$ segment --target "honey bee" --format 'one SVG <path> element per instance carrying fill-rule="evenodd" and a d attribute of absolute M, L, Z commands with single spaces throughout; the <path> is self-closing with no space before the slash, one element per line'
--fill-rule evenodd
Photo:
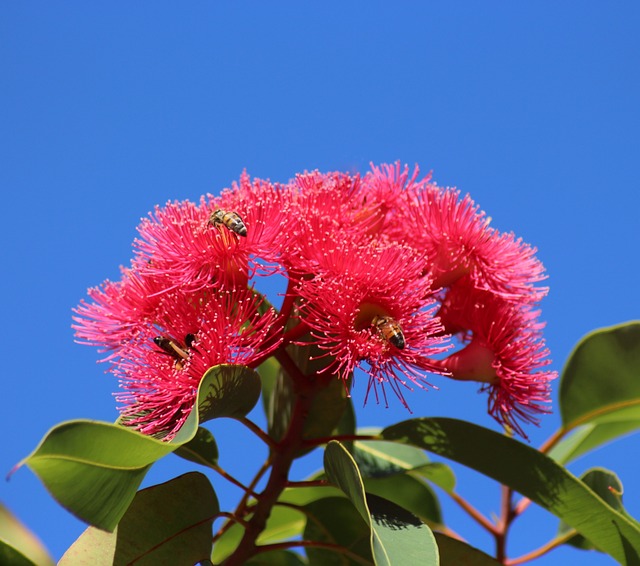
<path fill-rule="evenodd" d="M 185 345 L 189 348 L 192 346 L 195 341 L 196 337 L 194 333 L 188 333 L 185 337 Z"/>
<path fill-rule="evenodd" d="M 216 211 L 212 213 L 209 219 L 209 223 L 215 226 L 222 224 L 224 224 L 227 228 L 240 236 L 246 237 L 247 233 L 247 229 L 241 217 L 235 212 L 226 212 L 218 208 Z"/>
<path fill-rule="evenodd" d="M 172 339 L 162 336 L 156 336 L 153 340 L 156 345 L 165 353 L 169 355 L 175 359 L 175 368 L 179 370 L 183 369 L 185 361 L 189 358 L 189 354 L 186 348 L 183 347 Z M 185 343 L 187 348 L 191 346 L 195 340 L 195 334 L 187 334 L 185 338 Z"/>
<path fill-rule="evenodd" d="M 371 324 L 375 327 L 382 338 L 390 343 L 398 349 L 403 349 L 405 346 L 405 340 L 403 332 L 398 323 L 391 316 L 385 316 L 377 315 L 373 317 Z"/>

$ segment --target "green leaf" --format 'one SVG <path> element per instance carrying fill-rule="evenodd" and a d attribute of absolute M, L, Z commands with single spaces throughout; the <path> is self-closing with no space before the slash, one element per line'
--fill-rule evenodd
<path fill-rule="evenodd" d="M 198 431 L 198 423 L 213 417 L 238 415 L 253 406 L 257 398 L 250 396 L 255 392 L 254 373 L 250 370 L 218 366 L 207 371 L 200 385 L 195 408 L 173 440 L 164 442 L 120 425 L 94 421 L 79 420 L 63 423 L 50 430 L 35 451 L 19 465 L 26 464 L 41 480 L 56 500 L 77 517 L 94 526 L 107 530 L 113 530 L 133 499 L 136 491 L 150 467 L 156 461 L 192 440 Z"/>
<path fill-rule="evenodd" d="M 568 427 L 573 426 L 578 423 L 606 418 L 610 413 L 632 406 L 640 406 L 640 322 L 634 322 L 593 331 L 580 341 L 570 356 L 563 373 L 559 396 L 563 424 Z"/>
<path fill-rule="evenodd" d="M 45 566 L 53 566 L 54 562 L 39 539 L 20 521 L 4 506 L 0 504 L 0 564 L 9 564 L 18 566 L 35 564 Z"/>
<path fill-rule="evenodd" d="M 440 533 L 434 533 L 435 538 L 439 549 L 441 566 L 500 566 L 501 563 L 483 552 L 461 541 L 449 537 Z"/>
<path fill-rule="evenodd" d="M 326 386 L 315 394 L 305 422 L 303 435 L 305 439 L 313 439 L 327 437 L 336 429 L 347 409 L 349 401 L 344 381 L 335 377 L 331 377 Z"/>
<path fill-rule="evenodd" d="M 176 447 L 172 444 L 163 442 L 117 425 L 94 421 L 71 421 L 54 427 L 35 450 L 24 462 L 37 475 L 58 502 L 80 519 L 105 530 L 113 530 L 133 499 L 136 491 L 153 462 L 173 451 Z"/>
<path fill-rule="evenodd" d="M 324 458 L 325 469 L 328 479 L 345 493 L 361 516 L 371 529 L 371 547 L 375 562 L 379 566 L 395 564 L 438 564 L 438 554 L 436 544 L 430 529 L 415 516 L 391 502 L 373 495 L 366 496 L 362 479 L 355 462 L 346 449 L 339 442 L 333 441 L 327 445 Z"/>
<path fill-rule="evenodd" d="M 418 475 L 426 479 L 430 482 L 436 485 L 448 493 L 452 493 L 455 491 L 456 481 L 455 475 L 452 469 L 444 463 L 431 463 L 416 468 L 411 471 L 411 475 Z"/>
<path fill-rule="evenodd" d="M 275 395 L 274 391 L 280 375 L 281 367 L 278 361 L 273 356 L 268 358 L 258 367 L 257 371 L 260 376 L 261 382 L 263 408 L 267 418 L 268 430 L 271 430 L 273 423 L 273 419 L 276 413 L 274 405 Z"/>
<path fill-rule="evenodd" d="M 559 400 L 564 430 L 568 431 L 582 425 L 589 426 L 586 432 L 578 431 L 577 438 L 570 437 L 564 440 L 549 453 L 559 462 L 566 462 L 613 439 L 637 429 L 640 425 L 640 322 L 632 322 L 595 331 L 584 337 L 578 344 L 568 359 L 561 378 Z"/>
<path fill-rule="evenodd" d="M 433 528 L 441 527 L 443 523 L 440 505 L 437 497 L 431 488 L 424 482 L 407 474 L 397 475 L 398 476 L 375 478 L 364 478 L 364 484 L 366 492 L 388 500 L 408 511 Z"/>
<path fill-rule="evenodd" d="M 346 497 L 342 491 L 331 485 L 325 486 L 306 486 L 287 488 L 283 491 L 278 500 L 281 503 L 286 503 L 303 506 L 317 500 L 332 497 Z"/>
<path fill-rule="evenodd" d="M 33 566 L 38 564 L 25 556 L 25 555 L 10 544 L 0 540 L 0 564 L 5 564 L 13 566 Z M 43 564 L 54 564 L 49 557 L 49 561 Z"/>
<path fill-rule="evenodd" d="M 211 558 L 214 564 L 222 564 L 224 560 L 234 552 L 240 543 L 244 534 L 244 530 L 238 523 L 234 523 L 215 541 Z"/>
<path fill-rule="evenodd" d="M 627 421 L 623 421 L 607 423 L 594 423 L 578 427 L 574 432 L 560 441 L 548 452 L 548 456 L 552 458 L 560 464 L 566 464 L 612 440 L 622 437 L 635 431 L 638 426 L 638 422 L 632 418 Z"/>
<path fill-rule="evenodd" d="M 468 466 L 512 488 L 553 513 L 590 540 L 601 550 L 609 554 L 623 564 L 631 564 L 640 559 L 640 528 L 623 515 L 611 508 L 586 485 L 550 458 L 532 448 L 512 439 L 470 423 L 453 419 L 433 418 L 429 419 L 413 419 L 384 429 L 381 434 L 383 439 L 410 444 L 420 447 Z"/>
<path fill-rule="evenodd" d="M 261 392 L 261 385 L 260 376 L 253 370 L 244 366 L 230 365 L 220 365 L 208 370 L 205 374 L 199 388 L 198 403 L 200 413 L 199 424 L 212 419 L 224 417 L 236 418 L 246 416 L 253 408 L 259 400 Z"/>
<path fill-rule="evenodd" d="M 339 421 L 334 429 L 329 436 L 335 437 L 338 436 L 352 436 L 356 434 L 356 416 L 352 400 L 350 397 L 345 400 L 345 408 Z M 353 445 L 353 441 L 349 440 L 343 440 L 342 443 L 351 453 Z"/>
<path fill-rule="evenodd" d="M 260 545 L 273 543 L 295 537 L 300 535 L 304 528 L 306 518 L 301 511 L 290 507 L 274 505 L 266 524 L 265 528 L 258 538 L 257 543 Z"/>
<path fill-rule="evenodd" d="M 332 434 L 339 425 L 349 426 L 348 415 L 344 417 L 350 402 L 347 396 L 347 387 L 343 380 L 329 376 L 329 379 L 323 378 L 326 386 L 318 390 L 315 394 L 304 425 L 303 437 L 307 439 L 324 438 Z M 293 408 L 297 398 L 292 379 L 284 369 L 276 362 L 278 370 L 275 374 L 276 365 L 271 361 L 268 365 L 261 366 L 265 381 L 264 389 L 266 409 L 269 435 L 277 441 L 282 439 L 288 428 Z M 310 377 L 325 367 L 328 362 L 323 358 L 314 359 L 323 352 L 310 345 L 288 345 L 287 352 L 302 374 Z M 313 446 L 299 451 L 297 458 L 311 451 Z M 347 419 L 344 423 L 343 417 Z"/>
<path fill-rule="evenodd" d="M 352 458 L 339 442 L 331 441 L 326 447 L 324 455 L 324 466 L 326 475 L 329 481 L 341 490 L 354 505 L 363 519 L 370 525 L 370 514 L 366 504 L 365 492 L 362 478 L 355 462 Z"/>
<path fill-rule="evenodd" d="M 318 499 L 333 497 L 337 495 L 344 496 L 340 490 L 330 487 L 298 487 L 285 489 L 278 501 L 272 510 L 264 530 L 260 535 L 257 542 L 262 545 L 292 538 L 300 535 L 306 525 L 305 505 Z M 244 531 L 238 524 L 233 524 L 216 542 L 212 558 L 215 563 L 220 563 L 234 552 L 242 538 Z M 291 506 L 298 506 L 297 510 Z"/>
<path fill-rule="evenodd" d="M 158 485 L 140 491 L 112 534 L 90 526 L 66 552 L 59 564 L 63 566 L 81 564 L 103 564 L 126 565 L 134 563 L 139 566 L 150 565 L 156 566 L 182 564 L 193 564 L 210 558 L 212 543 L 212 522 L 219 510 L 218 502 L 210 483 L 203 474 L 192 472 Z"/>
<path fill-rule="evenodd" d="M 373 548 L 376 564 L 381 565 L 408 564 L 423 564 L 431 566 L 437 566 L 439 562 L 438 549 L 433 534 L 429 528 L 411 513 L 388 500 L 376 496 L 372 494 L 367 494 L 367 502 L 371 515 L 373 531 L 379 536 L 373 540 Z"/>
<path fill-rule="evenodd" d="M 401 474 L 409 474 L 423 477 L 448 492 L 452 492 L 455 487 L 455 475 L 449 466 L 441 463 L 432 463 L 421 449 L 408 445 L 378 440 L 367 440 L 354 443 L 354 448 L 351 452 L 362 474 L 366 477 L 376 478 Z M 376 434 L 370 430 L 367 434 Z"/>
<path fill-rule="evenodd" d="M 407 472 L 413 469 L 431 463 L 423 450 L 412 446 L 379 440 L 372 441 L 355 441 L 352 455 L 361 473 L 368 477 L 377 477 L 394 475 Z"/>
<path fill-rule="evenodd" d="M 261 374 L 264 375 L 264 390 L 263 394 L 267 419 L 267 426 L 268 434 L 276 441 L 280 441 L 286 433 L 291 418 L 295 396 L 293 389 L 291 380 L 281 367 L 277 361 L 273 360 L 266 367 L 264 363 L 261 367 Z M 274 376 L 273 372 L 277 367 L 277 371 Z"/>
<path fill-rule="evenodd" d="M 198 427 L 195 437 L 175 450 L 175 454 L 185 459 L 213 469 L 217 468 L 219 454 L 217 444 L 213 435 L 208 429 Z"/>
<path fill-rule="evenodd" d="M 625 516 L 632 522 L 636 522 L 635 519 L 628 514 L 622 503 L 623 486 L 618 477 L 614 472 L 601 468 L 594 468 L 584 473 L 580 479 L 594 491 L 605 502 L 613 509 Z M 576 535 L 570 539 L 565 543 L 578 548 L 588 550 L 598 549 L 588 540 L 581 535 Z M 572 529 L 565 523 L 561 521 L 558 533 L 560 537 Z"/>
<path fill-rule="evenodd" d="M 336 545 L 337 548 L 325 548 L 314 546 L 307 546 L 306 551 L 311 566 L 346 566 L 368 564 L 373 564 L 370 542 L 370 528 L 349 500 L 343 497 L 331 497 L 311 502 L 305 506 L 304 511 L 308 518 L 303 535 L 304 540 Z"/>
<path fill-rule="evenodd" d="M 439 521 L 439 507 L 437 501 L 428 486 L 413 476 L 413 472 L 420 471 L 427 461 L 426 466 L 442 467 L 449 470 L 447 466 L 430 463 L 422 450 L 404 445 L 381 441 L 357 441 L 354 448 L 354 459 L 362 464 L 364 473 L 371 475 L 373 479 L 364 478 L 364 484 L 367 492 L 386 498 L 411 511 L 420 518 L 429 519 L 435 523 Z M 323 500 L 334 501 L 338 497 L 346 497 L 342 491 L 332 486 L 287 487 L 277 502 L 303 506 L 307 512 L 312 502 Z M 328 524 L 321 528 L 331 535 L 333 542 L 341 538 L 342 534 L 350 529 L 342 526 L 342 515 L 335 510 L 331 511 L 331 504 L 327 503 Z M 321 550 L 317 553 L 318 563 L 337 560 L 334 553 L 327 550 Z M 304 536 L 307 540 L 310 522 L 320 520 L 316 517 L 308 520 Z M 316 540 L 331 541 L 327 539 L 312 538 Z M 369 536 L 367 527 L 367 546 Z M 371 430 L 366 434 L 374 434 Z M 318 475 L 311 479 L 319 479 Z"/>
<path fill-rule="evenodd" d="M 440 506 L 435 492 L 418 477 L 414 477 L 413 471 L 418 470 L 418 476 L 426 472 L 432 465 L 423 450 L 407 445 L 382 441 L 356 441 L 351 452 L 360 472 L 363 477 L 366 491 L 389 500 L 412 513 L 432 526 L 440 526 L 442 522 Z M 435 465 L 440 473 L 445 465 Z"/>
<path fill-rule="evenodd" d="M 308 563 L 298 554 L 290 551 L 280 550 L 273 551 L 259 554 L 249 559 L 245 564 L 248 566 L 304 566 Z"/>

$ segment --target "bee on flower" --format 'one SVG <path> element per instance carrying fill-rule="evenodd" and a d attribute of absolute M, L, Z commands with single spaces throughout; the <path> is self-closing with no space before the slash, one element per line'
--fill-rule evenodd
<path fill-rule="evenodd" d="M 195 335 L 192 333 L 188 333 L 185 338 L 185 347 L 170 338 L 163 336 L 157 336 L 153 338 L 153 342 L 162 350 L 162 352 L 174 358 L 176 369 L 180 370 L 184 368 L 185 361 L 189 359 L 189 355 L 188 348 L 190 348 L 195 340 Z"/>
<path fill-rule="evenodd" d="M 388 389 L 407 407 L 405 392 L 430 385 L 431 374 L 480 382 L 489 394 L 489 411 L 497 421 L 525 436 L 519 422 L 534 422 L 550 399 L 549 383 L 557 374 L 544 368 L 549 364 L 536 306 L 548 290 L 537 285 L 546 276 L 533 248 L 514 236 L 490 228 L 489 219 L 470 198 L 451 188 L 443 188 L 398 164 L 374 166 L 363 176 L 337 172 L 305 172 L 282 186 L 244 174 L 218 196 L 204 195 L 199 202 L 171 202 L 159 207 L 140 223 L 131 266 L 123 271 L 121 280 L 94 288 L 75 311 L 74 324 L 79 341 L 101 347 L 125 391 L 118 397 L 128 424 L 150 435 L 162 431 L 169 439 L 186 419 L 202 376 L 214 364 L 233 363 L 254 367 L 288 344 L 312 344 L 326 362 L 318 372 L 350 384 L 356 370 L 369 378 L 364 401 L 371 395 L 386 402 Z M 257 279 L 275 274 L 287 281 L 282 310 L 278 313 L 254 290 Z M 159 351 L 175 360 L 170 365 Z"/>
<path fill-rule="evenodd" d="M 247 229 L 241 217 L 236 212 L 230 211 L 224 211 L 221 209 L 216 209 L 211 215 L 208 222 L 215 227 L 223 225 L 230 230 L 240 236 L 245 237 L 247 236 Z"/>
<path fill-rule="evenodd" d="M 400 326 L 391 316 L 377 315 L 372 320 L 372 326 L 377 329 L 381 337 L 399 349 L 404 349 L 405 345 L 405 340 L 404 335 Z"/>

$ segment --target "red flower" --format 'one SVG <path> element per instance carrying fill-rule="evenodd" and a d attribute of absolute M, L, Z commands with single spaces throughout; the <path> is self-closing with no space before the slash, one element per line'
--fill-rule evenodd
<path fill-rule="evenodd" d="M 156 207 L 154 214 L 142 221 L 138 229 L 140 236 L 135 242 L 134 268 L 144 277 L 156 278 L 164 283 L 161 292 L 168 292 L 178 289 L 196 292 L 207 288 L 213 284 L 226 288 L 246 287 L 249 277 L 249 251 L 244 240 L 223 226 L 214 228 L 209 221 L 212 212 L 219 208 L 215 203 L 197 205 L 188 201 L 168 203 L 162 208 Z"/>
<path fill-rule="evenodd" d="M 202 198 L 199 206 L 188 201 L 168 203 L 164 208 L 156 207 L 155 212 L 142 221 L 138 229 L 140 236 L 135 242 L 134 268 L 144 277 L 156 278 L 162 282 L 164 292 L 180 289 L 187 291 L 199 291 L 212 286 L 228 289 L 246 287 L 250 278 L 265 265 L 277 262 L 286 243 L 285 235 L 288 218 L 288 192 L 273 186 L 268 181 L 255 180 L 251 182 L 247 174 L 243 173 L 239 184 L 234 184 L 232 190 L 225 190 L 219 199 L 210 195 Z M 213 225 L 210 221 L 212 213 L 219 209 L 238 214 L 248 228 L 246 237 L 241 237 L 223 225 Z M 280 271 L 278 265 L 267 272 Z"/>
<path fill-rule="evenodd" d="M 534 306 L 547 291 L 537 285 L 545 276 L 534 249 L 512 235 L 498 232 L 470 198 L 452 189 L 443 189 L 398 163 L 375 167 L 362 178 L 339 172 L 301 174 L 285 186 L 250 178 L 246 173 L 219 197 L 208 195 L 195 204 L 187 201 L 167 203 L 141 222 L 131 267 L 123 271 L 122 280 L 89 290 L 90 302 L 81 301 L 73 321 L 79 340 L 105 349 L 126 392 L 118 396 L 126 422 L 150 434 L 174 434 L 189 413 L 200 380 L 209 367 L 223 363 L 257 365 L 281 343 L 287 317 L 296 315 L 302 323 L 284 338 L 290 340 L 307 330 L 327 361 L 324 371 L 346 381 L 359 369 L 369 376 L 368 394 L 387 401 L 386 388 L 391 388 L 405 406 L 404 390 L 428 385 L 426 372 L 452 374 L 454 378 L 480 380 L 490 391 L 489 411 L 500 421 L 523 435 L 516 419 L 533 422 L 549 398 L 548 382 L 556 373 L 540 369 L 549 364 Z M 276 273 L 289 279 L 283 312 L 278 316 L 269 308 L 261 315 L 260 301 L 250 289 L 252 278 Z M 459 335 L 468 345 L 443 360 L 433 360 L 446 350 L 449 335 Z M 247 229 L 237 232 L 223 221 L 240 217 Z"/>
<path fill-rule="evenodd" d="M 323 174 L 316 171 L 299 175 L 288 185 L 291 195 L 291 207 L 289 211 L 289 222 L 286 232 L 288 237 L 285 257 L 287 261 L 295 263 L 302 258 L 310 258 L 316 255 L 315 245 L 319 242 L 338 241 L 364 237 L 375 231 L 378 222 L 375 206 L 366 202 L 366 195 L 358 176 L 354 177 L 347 174 L 335 172 Z M 313 265 L 305 267 L 313 272 Z"/>
<path fill-rule="evenodd" d="M 279 345 L 279 339 L 271 333 L 277 315 L 273 309 L 261 309 L 261 299 L 249 290 L 242 292 L 204 292 L 196 295 L 177 292 L 164 295 L 156 314 L 156 322 L 151 324 L 121 351 L 114 371 L 126 392 L 118 395 L 117 400 L 124 405 L 120 411 L 128 426 L 136 427 L 143 433 L 171 437 L 179 430 L 191 411 L 200 381 L 209 368 L 222 364 L 232 364 L 250 367 Z M 158 338 L 171 341 L 174 349 L 165 350 L 157 345 Z"/>
<path fill-rule="evenodd" d="M 313 278 L 300 280 L 296 293 L 301 299 L 300 316 L 310 328 L 314 343 L 325 352 L 330 363 L 325 370 L 347 380 L 357 367 L 369 376 L 368 394 L 371 389 L 378 400 L 378 386 L 387 404 L 385 386 L 389 387 L 407 407 L 402 388 L 411 390 L 411 383 L 421 387 L 428 383 L 422 370 L 443 372 L 432 363 L 430 357 L 445 350 L 439 320 L 433 316 L 435 303 L 431 291 L 431 280 L 421 275 L 423 259 L 412 250 L 394 243 L 341 241 L 333 242 L 327 238 L 317 240 L 315 245 L 308 248 L 315 250 L 315 257 L 304 259 L 315 266 Z M 398 326 L 404 336 L 405 347 L 401 349 L 384 337 L 374 323 L 375 316 L 390 317 Z"/>
<path fill-rule="evenodd" d="M 537 424 L 536 414 L 550 412 L 544 404 L 549 403 L 550 381 L 557 377 L 557 372 L 544 369 L 550 362 L 541 332 L 544 325 L 537 320 L 539 313 L 526 304 L 517 305 L 489 292 L 474 289 L 467 278 L 456 283 L 449 291 L 439 314 L 447 331 L 459 334 L 467 346 L 438 363 L 441 368 L 451 371 L 453 379 L 478 381 L 485 384 L 483 389 L 489 389 L 489 411 L 500 423 L 505 424 L 522 436 L 527 438 L 517 419 Z"/>
<path fill-rule="evenodd" d="M 217 207 L 227 211 L 233 211 L 240 215 L 247 227 L 247 237 L 240 242 L 249 254 L 250 276 L 256 271 L 263 271 L 265 267 L 272 266 L 264 273 L 281 272 L 279 264 L 283 251 L 287 249 L 289 227 L 291 223 L 291 191 L 286 187 L 272 184 L 268 181 L 257 179 L 251 180 L 247 173 L 243 172 L 238 183 L 233 183 L 231 189 L 224 189 L 219 198 L 209 195 L 200 202 L 207 210 L 213 210 Z"/>
<path fill-rule="evenodd" d="M 401 169 L 400 161 L 392 165 L 384 164 L 377 166 L 371 163 L 371 171 L 366 174 L 363 180 L 363 185 L 367 195 L 367 201 L 370 206 L 375 204 L 379 208 L 382 221 L 380 227 L 380 234 L 404 242 L 411 241 L 407 236 L 406 216 L 408 205 L 417 194 L 422 194 L 435 186 L 430 183 L 431 175 L 427 175 L 424 179 L 418 180 L 419 168 L 416 166 L 410 176 L 408 165 Z"/>
<path fill-rule="evenodd" d="M 144 278 L 132 269 L 122 269 L 122 280 L 115 282 L 107 280 L 101 286 L 89 289 L 88 293 L 93 302 L 89 303 L 83 300 L 75 310 L 73 327 L 80 343 L 99 346 L 101 352 L 114 351 L 106 359 L 117 357 L 117 350 L 130 341 L 150 322 L 154 320 L 160 301 L 158 293 L 163 288 L 153 276 Z"/>
<path fill-rule="evenodd" d="M 404 228 L 405 242 L 424 251 L 430 260 L 428 267 L 437 287 L 447 287 L 463 276 L 468 274 L 476 288 L 483 289 L 509 300 L 532 303 L 538 302 L 547 292 L 547 288 L 534 286 L 545 278 L 543 266 L 535 256 L 536 250 L 511 234 L 501 233 L 489 226 L 490 221 L 468 195 L 460 199 L 459 191 L 452 189 L 443 189 L 431 185 L 416 193 L 407 205 L 407 221 L 397 228 Z"/>

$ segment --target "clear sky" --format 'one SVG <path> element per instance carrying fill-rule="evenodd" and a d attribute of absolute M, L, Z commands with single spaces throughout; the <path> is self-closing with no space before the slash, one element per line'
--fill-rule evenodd
<path fill-rule="evenodd" d="M 501 230 L 513 231 L 537 248 L 549 274 L 550 295 L 541 304 L 555 368 L 559 370 L 575 342 L 588 331 L 640 317 L 639 281 L 640 45 L 640 4 L 633 2 L 186 2 L 24 2 L 0 3 L 0 187 L 3 194 L 0 340 L 4 347 L 3 408 L 0 424 L 5 432 L 0 467 L 5 472 L 29 453 L 53 424 L 78 417 L 114 421 L 116 380 L 105 372 L 94 349 L 74 344 L 70 313 L 89 287 L 118 276 L 118 266 L 129 262 L 136 224 L 155 205 L 174 199 L 194 199 L 227 186 L 246 168 L 251 175 L 284 182 L 303 169 L 365 171 L 370 161 L 416 163 L 438 183 L 468 192 Z M 7 482 L 0 482 L 0 500 L 39 535 L 57 560 L 84 528 L 57 504 L 29 470 L 22 469 Z M 438 380 L 439 391 L 419 392 L 408 398 L 415 416 L 462 417 L 495 428 L 476 386 Z M 632 514 L 640 518 L 640 484 L 636 462 L 640 441 L 635 435 L 572 464 L 576 475 L 597 464 L 617 470 L 626 488 L 625 501 Z M 517 520 L 508 553 L 515 556 L 542 544 L 555 532 L 557 520 L 541 512 Z M 222 449 L 221 464 L 231 470 L 247 468 L 247 434 L 229 422 L 215 422 L 211 427 Z M 467 471 L 456 467 L 461 493 L 487 514 L 499 511 L 499 488 Z M 363 409 L 364 381 L 353 391 L 359 425 L 386 425 L 411 417 L 397 402 L 389 410 L 371 404 Z M 457 532 L 488 551 L 492 540 L 465 520 L 443 495 L 445 516 Z M 586 565 L 613 564 L 610 558 L 563 548 L 536 563 L 550 566 L 580 560 Z M 194 467 L 171 455 L 155 467 L 144 485 L 158 483 Z M 558 427 L 559 416 L 545 417 L 540 429 L 527 428 L 535 447 Z M 238 495 L 213 476 L 221 501 L 229 507 Z M 304 475 L 320 465 L 317 459 L 296 469 Z"/>

